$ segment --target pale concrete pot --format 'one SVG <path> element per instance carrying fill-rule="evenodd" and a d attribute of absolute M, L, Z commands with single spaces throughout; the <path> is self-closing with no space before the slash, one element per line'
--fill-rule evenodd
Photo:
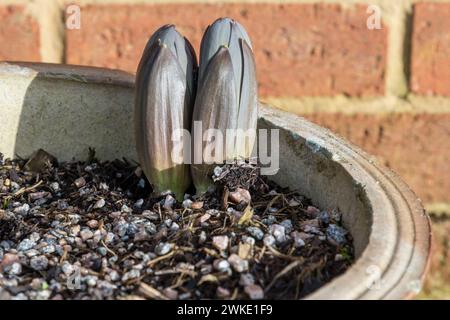
<path fill-rule="evenodd" d="M 343 213 L 343 223 L 353 236 L 357 260 L 344 274 L 334 279 L 307 297 L 311 299 L 401 299 L 413 297 L 420 289 L 428 264 L 431 243 L 430 222 L 419 200 L 403 181 L 391 171 L 377 163 L 374 158 L 325 129 L 311 123 L 300 117 L 267 107 L 261 107 L 259 128 L 280 128 L 280 171 L 272 178 L 283 186 L 288 186 L 311 198 L 314 204 L 322 208 L 339 208 Z M 133 138 L 132 118 L 134 77 L 128 73 L 104 69 L 57 65 L 20 63 L 0 63 L 0 151 L 8 157 L 16 155 L 25 157 L 38 148 L 42 148 L 55 155 L 61 160 L 85 159 L 88 147 L 95 147 L 99 159 L 111 159 L 125 157 L 136 160 Z"/>

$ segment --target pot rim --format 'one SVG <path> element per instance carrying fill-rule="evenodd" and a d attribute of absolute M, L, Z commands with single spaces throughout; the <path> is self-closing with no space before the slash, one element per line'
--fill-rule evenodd
<path fill-rule="evenodd" d="M 305 139 L 320 142 L 320 147 L 327 150 L 331 161 L 339 163 L 362 189 L 372 210 L 371 230 L 368 243 L 361 254 L 349 269 L 306 297 L 308 299 L 408 299 L 417 294 L 420 289 L 429 266 L 431 242 L 431 229 L 430 220 L 417 196 L 394 172 L 380 164 L 370 155 L 330 131 L 312 123 L 299 116 L 266 106 L 262 106 L 259 116 L 264 118 L 275 126 L 289 130 Z M 134 75 L 124 71 L 93 67 L 42 63 L 20 62 L 0 62 L 0 75 L 51 79 L 134 88 Z M 374 281 L 376 286 L 370 286 Z"/>

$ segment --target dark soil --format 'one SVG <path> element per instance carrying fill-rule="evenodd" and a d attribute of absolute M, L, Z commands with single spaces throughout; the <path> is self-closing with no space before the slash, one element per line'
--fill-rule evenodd
<path fill-rule="evenodd" d="M 259 168 L 251 164 L 227 165 L 215 169 L 216 191 L 199 197 L 186 195 L 184 202 L 177 202 L 170 194 L 157 197 L 152 196 L 151 189 L 140 168 L 125 160 L 98 162 L 92 152 L 87 162 L 57 163 L 56 159 L 41 151 L 26 164 L 26 160 L 0 160 L 0 299 L 248 299 L 295 299 L 303 297 L 346 270 L 353 261 L 352 238 L 341 225 L 341 215 L 337 208 L 316 209 L 306 198 L 294 191 L 281 188 L 259 174 Z"/>

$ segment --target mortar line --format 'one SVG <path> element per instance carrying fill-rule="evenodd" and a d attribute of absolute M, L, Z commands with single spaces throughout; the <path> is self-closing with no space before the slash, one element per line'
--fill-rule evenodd
<path fill-rule="evenodd" d="M 64 31 L 63 12 L 62 8 L 63 0 L 52 1 L 44 0 L 38 0 L 36 1 L 31 1 L 26 4 L 26 11 L 37 20 L 38 24 L 39 24 L 40 50 L 41 61 L 51 63 L 64 63 L 64 39 L 65 33 Z"/>
<path fill-rule="evenodd" d="M 368 97 L 363 98 L 341 96 L 323 97 L 261 97 L 262 102 L 280 109 L 290 112 L 298 114 L 329 113 L 340 113 L 349 115 L 354 114 L 393 114 L 397 113 L 418 114 L 450 114 L 450 97 L 441 97 L 437 96 L 431 97 L 414 95 L 410 95 L 406 98 L 391 96 Z"/>

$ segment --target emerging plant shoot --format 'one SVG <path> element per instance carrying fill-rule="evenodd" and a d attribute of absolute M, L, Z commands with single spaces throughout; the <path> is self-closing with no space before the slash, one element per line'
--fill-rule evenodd
<path fill-rule="evenodd" d="M 194 130 L 201 124 L 201 142 L 194 138 L 193 143 L 194 162 L 191 167 L 193 180 L 198 193 L 206 191 L 213 183 L 211 177 L 214 166 L 229 160 L 242 160 L 250 158 L 255 142 L 258 107 L 257 100 L 257 86 L 255 64 L 250 40 L 244 28 L 237 22 L 228 18 L 220 18 L 208 27 L 203 37 L 201 45 L 198 88 L 193 115 Z M 214 136 L 219 130 L 221 137 Z M 197 159 L 203 159 L 200 163 Z M 214 131 L 209 129 L 219 129 Z"/>
<path fill-rule="evenodd" d="M 173 25 L 166 25 L 157 30 L 148 41 L 137 70 L 136 78 L 134 119 L 135 123 L 135 135 L 138 157 L 143 170 L 155 192 L 160 193 L 168 191 L 174 192 L 178 200 L 183 198 L 184 193 L 191 183 L 189 164 L 174 161 L 172 153 L 175 147 L 172 134 L 177 130 L 190 130 L 196 85 L 195 80 L 197 65 L 195 53 L 189 41 L 178 33 Z"/>

